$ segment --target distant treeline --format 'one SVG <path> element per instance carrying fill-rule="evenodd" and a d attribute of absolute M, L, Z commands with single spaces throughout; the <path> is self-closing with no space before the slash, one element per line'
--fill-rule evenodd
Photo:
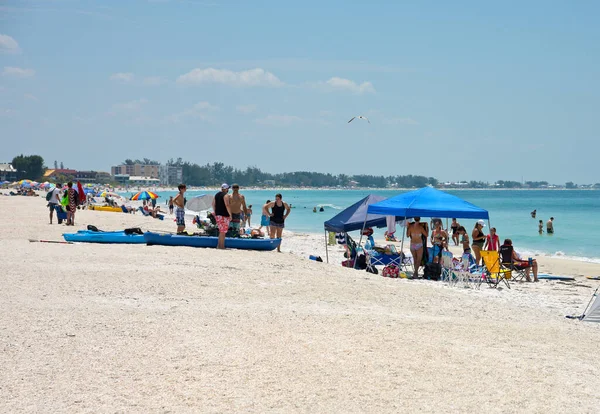
<path fill-rule="evenodd" d="M 202 186 L 219 185 L 224 182 L 229 183 L 237 183 L 244 186 L 290 186 L 313 187 L 346 187 L 350 186 L 380 188 L 393 186 L 402 187 L 423 187 L 429 184 L 434 186 L 438 185 L 438 180 L 432 177 L 416 176 L 412 175 L 398 176 L 352 175 L 341 174 L 337 175 L 305 171 L 273 174 L 265 172 L 254 166 L 250 166 L 245 169 L 240 169 L 217 162 L 212 164 L 200 165 L 193 163 L 185 162 L 180 158 L 176 160 L 170 159 L 166 165 L 178 166 L 182 167 L 183 180 L 186 184 L 194 186 Z"/>

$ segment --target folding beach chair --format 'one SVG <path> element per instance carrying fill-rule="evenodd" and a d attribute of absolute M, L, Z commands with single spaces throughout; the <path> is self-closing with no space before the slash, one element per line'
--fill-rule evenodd
<path fill-rule="evenodd" d="M 455 267 L 452 253 L 448 251 L 442 251 L 441 263 L 442 269 L 441 276 L 441 280 L 450 283 L 452 283 L 454 279 L 454 273 Z"/>
<path fill-rule="evenodd" d="M 511 274 L 512 280 L 518 282 L 528 278 L 528 272 L 529 266 L 525 266 L 520 264 L 516 264 L 513 259 L 513 245 L 502 245 L 499 252 L 501 259 L 501 264 L 502 268 L 507 269 L 512 271 Z"/>
<path fill-rule="evenodd" d="M 501 265 L 500 256 L 498 251 L 482 250 L 480 253 L 485 267 L 485 271 L 481 273 L 490 287 L 497 287 L 502 281 L 509 289 L 510 287 L 508 280 L 511 278 L 511 270 L 502 267 Z"/>

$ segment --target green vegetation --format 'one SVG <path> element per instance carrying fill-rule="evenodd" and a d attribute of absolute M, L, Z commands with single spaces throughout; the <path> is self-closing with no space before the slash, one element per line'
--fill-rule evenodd
<path fill-rule="evenodd" d="M 24 156 L 22 153 L 21 155 L 14 157 L 11 163 L 13 167 L 17 170 L 17 175 L 18 179 L 22 179 L 27 178 L 39 181 L 42 177 L 46 169 L 44 164 L 44 160 L 41 156 L 37 155 Z"/>

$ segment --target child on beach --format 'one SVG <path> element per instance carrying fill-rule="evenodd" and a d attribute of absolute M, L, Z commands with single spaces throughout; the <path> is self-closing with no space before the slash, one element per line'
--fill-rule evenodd
<path fill-rule="evenodd" d="M 486 242 L 484 250 L 498 251 L 499 249 L 499 237 L 496 233 L 496 229 L 497 228 L 493 227 L 490 230 L 490 234 L 486 236 Z"/>
<path fill-rule="evenodd" d="M 173 204 L 174 204 L 176 208 L 175 212 L 176 214 L 177 234 L 182 233 L 185 229 L 185 219 L 184 198 L 184 194 L 186 190 L 186 184 L 179 184 L 178 187 L 179 192 L 173 200 Z"/>
<path fill-rule="evenodd" d="M 173 214 L 174 208 L 173 197 L 171 196 L 168 201 L 168 205 L 170 214 Z"/>

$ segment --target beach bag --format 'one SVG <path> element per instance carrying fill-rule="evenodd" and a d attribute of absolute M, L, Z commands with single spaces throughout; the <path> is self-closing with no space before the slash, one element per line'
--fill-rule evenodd
<path fill-rule="evenodd" d="M 440 279 L 441 271 L 441 264 L 437 263 L 430 262 L 425 264 L 424 269 L 424 277 L 427 279 L 434 280 L 438 280 Z"/>
<path fill-rule="evenodd" d="M 144 234 L 140 227 L 136 227 L 134 228 L 128 228 L 124 229 L 124 233 L 127 235 L 134 235 L 132 234 L 142 235 Z"/>
<path fill-rule="evenodd" d="M 50 202 L 49 201 L 51 200 L 53 193 L 54 190 L 50 190 L 46 195 L 46 201 Z"/>
<path fill-rule="evenodd" d="M 366 269 L 367 272 L 374 274 L 378 274 L 378 269 L 374 266 L 370 264 L 367 264 Z"/>
<path fill-rule="evenodd" d="M 386 266 L 385 266 L 382 272 L 382 276 L 384 277 L 397 278 L 399 277 L 399 269 L 397 265 L 391 264 Z"/>

